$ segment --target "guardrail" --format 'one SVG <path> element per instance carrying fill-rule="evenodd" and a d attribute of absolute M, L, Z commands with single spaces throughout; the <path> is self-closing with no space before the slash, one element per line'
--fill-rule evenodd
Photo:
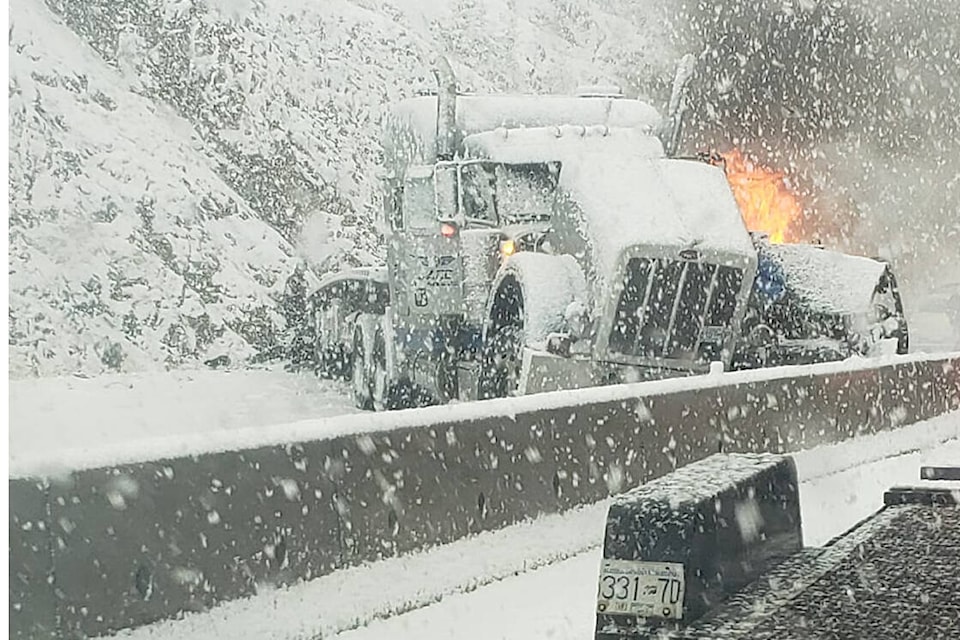
<path fill-rule="evenodd" d="M 344 567 L 406 553 L 607 497 L 717 452 L 788 452 L 915 422 L 960 408 L 960 354 L 933 358 L 899 358 L 883 363 L 857 362 L 746 372 L 594 389 L 376 415 L 353 416 L 164 445 L 102 453 L 100 460 L 60 459 L 58 472 L 36 465 L 14 465 L 10 481 L 10 606 L 12 638 L 84 637 L 136 626 L 255 593 L 261 584 L 283 585 L 323 575 Z"/>

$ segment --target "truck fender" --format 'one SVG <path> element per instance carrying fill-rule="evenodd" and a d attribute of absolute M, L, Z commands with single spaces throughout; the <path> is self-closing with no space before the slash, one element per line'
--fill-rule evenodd
<path fill-rule="evenodd" d="M 586 278 L 575 259 L 568 255 L 552 255 L 530 252 L 521 252 L 510 257 L 499 270 L 491 287 L 491 294 L 487 303 L 484 330 L 484 340 L 492 329 L 519 314 L 523 327 L 524 343 L 535 348 L 544 348 L 548 337 L 552 333 L 561 333 L 567 330 L 567 320 L 570 308 L 586 308 L 587 294 Z"/>

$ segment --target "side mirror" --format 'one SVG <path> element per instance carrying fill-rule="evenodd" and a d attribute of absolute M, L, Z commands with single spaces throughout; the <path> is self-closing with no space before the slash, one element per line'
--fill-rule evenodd
<path fill-rule="evenodd" d="M 437 213 L 437 218 L 441 220 L 451 220 L 456 219 L 459 213 L 458 201 L 457 168 L 455 164 L 438 164 L 434 173 Z"/>

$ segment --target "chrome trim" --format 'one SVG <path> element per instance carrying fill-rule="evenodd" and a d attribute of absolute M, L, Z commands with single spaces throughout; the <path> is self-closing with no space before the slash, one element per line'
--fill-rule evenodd
<path fill-rule="evenodd" d="M 622 252 L 608 290 L 608 297 L 600 301 L 596 309 L 598 320 L 592 352 L 596 361 L 638 366 L 649 366 L 705 372 L 709 370 L 709 363 L 699 363 L 693 359 L 649 357 L 610 352 L 610 340 L 615 326 L 620 298 L 627 285 L 626 268 L 632 258 L 644 259 L 657 266 L 650 269 L 639 320 L 640 328 L 646 322 L 654 278 L 661 267 L 660 260 L 672 260 L 677 262 L 677 246 L 644 246 L 633 246 Z M 718 251 L 704 248 L 700 251 L 702 259 L 695 264 L 709 264 L 714 267 L 708 287 L 703 316 L 700 321 L 695 344 L 699 347 L 703 342 L 705 329 L 708 325 L 709 313 L 720 293 L 720 266 L 739 270 L 740 284 L 738 289 L 730 292 L 734 302 L 732 314 L 721 330 L 722 342 L 717 345 L 720 353 L 720 359 L 727 367 L 731 363 L 736 340 L 756 273 L 757 259 L 755 254 Z M 640 337 L 639 333 L 634 339 L 633 351 L 637 353 Z M 671 335 L 677 318 L 672 313 Z M 678 298 L 683 291 L 680 287 L 677 294 Z"/>

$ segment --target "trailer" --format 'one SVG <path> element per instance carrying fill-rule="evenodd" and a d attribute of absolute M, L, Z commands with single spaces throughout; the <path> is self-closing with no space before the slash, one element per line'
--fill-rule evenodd
<path fill-rule="evenodd" d="M 332 274 L 310 293 L 320 374 L 349 379 L 357 407 L 377 410 L 704 373 L 712 370 L 845 357 L 890 337 L 886 334 L 860 339 L 883 322 L 875 319 L 855 328 L 853 318 L 867 314 L 840 301 L 804 294 L 805 274 L 795 277 L 791 255 L 748 233 L 722 168 L 695 158 L 676 157 L 693 59 L 687 56 L 678 69 L 666 118 L 645 102 L 623 97 L 618 90 L 594 86 L 571 96 L 460 95 L 449 62 L 437 61 L 438 95 L 409 98 L 396 104 L 384 121 L 383 229 L 386 265 Z M 809 308 L 817 313 L 796 332 L 781 319 Z M 778 349 L 785 339 L 819 344 L 816 349 Z M 906 331 L 898 296 L 891 304 L 898 330 Z M 858 280 L 856 286 L 871 307 L 875 287 Z M 819 348 L 833 340 L 833 350 Z"/>

